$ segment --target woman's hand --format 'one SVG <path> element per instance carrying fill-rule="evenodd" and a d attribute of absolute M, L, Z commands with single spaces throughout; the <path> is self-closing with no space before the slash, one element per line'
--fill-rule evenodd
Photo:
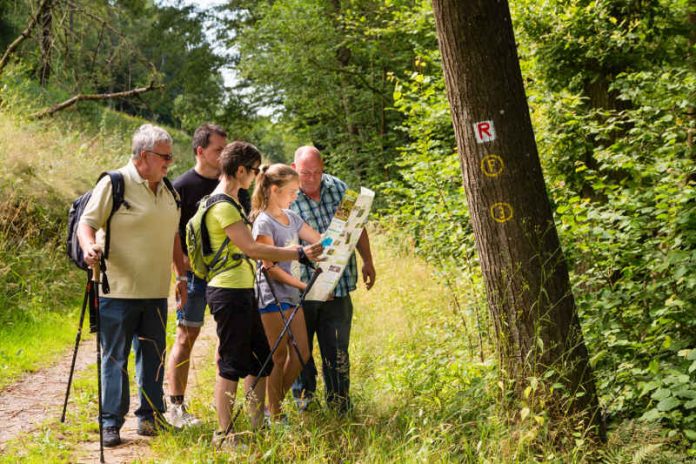
<path fill-rule="evenodd" d="M 300 262 L 302 262 L 304 257 L 311 261 L 317 261 L 319 257 L 323 252 L 324 249 L 320 240 L 317 242 L 298 249 L 298 257 Z"/>

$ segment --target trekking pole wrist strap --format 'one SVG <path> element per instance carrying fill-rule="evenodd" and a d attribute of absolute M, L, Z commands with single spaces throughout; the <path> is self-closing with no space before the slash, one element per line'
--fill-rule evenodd
<path fill-rule="evenodd" d="M 302 264 L 309 266 L 313 265 L 307 256 L 302 246 L 297 248 L 298 257 L 298 261 Z"/>

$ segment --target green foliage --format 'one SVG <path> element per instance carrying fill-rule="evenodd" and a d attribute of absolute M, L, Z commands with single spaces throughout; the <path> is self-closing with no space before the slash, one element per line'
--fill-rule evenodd
<path fill-rule="evenodd" d="M 687 131 L 694 131 L 694 118 L 687 113 L 693 103 L 696 81 L 675 50 L 683 43 L 684 2 L 650 2 L 645 18 L 638 20 L 634 2 L 610 1 L 606 2 L 517 2 L 514 6 L 523 70 L 539 147 L 566 257 L 570 262 L 576 298 L 597 379 L 601 401 L 610 418 L 635 417 L 663 422 L 682 438 L 693 441 L 696 413 L 690 398 L 695 387 L 692 363 L 686 357 L 696 346 L 696 278 L 694 274 L 696 251 L 693 147 L 687 143 Z M 405 116 L 402 126 L 410 141 L 402 146 L 398 175 L 382 186 L 389 206 L 382 212 L 383 220 L 411 233 L 416 250 L 442 267 L 445 274 L 461 274 L 462 264 L 470 275 L 476 276 L 474 249 L 456 163 L 455 147 L 437 49 L 423 46 L 411 70 L 396 75 L 395 108 Z M 412 14 L 434 27 L 427 11 Z"/>
<path fill-rule="evenodd" d="M 667 60 L 682 59 L 686 44 L 687 23 L 686 16 L 688 1 L 682 0 L 661 1 L 657 0 L 642 1 L 632 0 L 564 0 L 544 2 L 516 1 L 512 6 L 521 31 L 532 58 L 538 63 L 537 71 L 552 91 L 567 89 L 573 92 L 585 92 L 595 103 L 607 105 L 614 96 L 603 95 L 618 73 L 637 71 Z"/>
<path fill-rule="evenodd" d="M 542 143 L 546 147 L 573 147 L 568 139 L 593 137 L 600 142 L 593 151 L 598 165 L 594 170 L 575 160 L 575 173 L 566 184 L 560 179 L 551 186 L 555 197 L 568 199 L 559 203 L 557 211 L 565 247 L 575 264 L 578 303 L 586 322 L 586 337 L 591 347 L 599 385 L 608 411 L 613 414 L 642 413 L 645 419 L 662 420 L 685 432 L 694 428 L 696 412 L 676 397 L 676 392 L 696 391 L 690 362 L 677 354 L 696 345 L 696 280 L 694 276 L 696 199 L 692 178 L 694 167 L 685 139 L 689 123 L 684 117 L 690 89 L 694 88 L 694 77 L 682 69 L 664 69 L 660 71 L 618 75 L 614 86 L 620 98 L 629 100 L 635 108 L 621 111 L 595 110 L 580 121 L 575 117 L 580 100 L 575 99 L 571 107 L 562 106 L 570 100 L 558 101 L 551 114 L 561 130 Z M 576 179 L 589 184 L 601 203 L 581 198 Z M 568 159 L 556 158 L 549 161 L 551 171 L 565 171 Z M 662 388 L 658 397 L 650 396 Z"/>
<path fill-rule="evenodd" d="M 412 0 L 393 1 L 388 3 L 366 0 L 328 3 L 314 0 L 294 0 L 281 2 L 235 3 L 229 8 L 236 28 L 229 42 L 239 50 L 239 66 L 244 83 L 250 86 L 249 96 L 254 106 L 275 109 L 278 117 L 288 124 L 303 143 L 312 143 L 324 151 L 329 170 L 351 184 L 375 185 L 395 174 L 395 166 L 388 164 L 396 155 L 395 147 L 400 143 L 401 135 L 392 129 L 402 120 L 399 113 L 391 110 L 394 82 L 388 79 L 389 73 L 407 67 L 413 59 L 412 45 L 418 38 L 403 40 L 400 20 L 413 6 L 423 3 Z"/>
<path fill-rule="evenodd" d="M 112 1 L 100 0 L 82 0 L 73 2 L 52 2 L 50 26 L 36 27 L 14 56 L 34 79 L 37 86 L 34 107 L 43 107 L 57 103 L 77 94 L 93 94 L 126 91 L 152 83 L 164 85 L 163 90 L 142 94 L 136 98 L 108 101 L 109 107 L 190 131 L 205 121 L 226 119 L 227 108 L 223 104 L 226 94 L 221 73 L 224 58 L 216 53 L 205 32 L 209 27 L 210 15 L 191 6 L 168 6 L 145 0 Z M 0 34 L 0 51 L 4 49 L 26 26 L 34 8 L 27 2 L 13 2 L 1 16 L 9 27 Z M 44 36 L 51 44 L 48 52 L 42 52 L 40 44 Z M 41 83 L 40 74 L 46 78 Z"/>

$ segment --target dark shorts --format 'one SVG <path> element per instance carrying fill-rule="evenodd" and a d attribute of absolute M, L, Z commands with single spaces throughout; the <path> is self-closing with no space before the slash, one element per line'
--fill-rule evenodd
<path fill-rule="evenodd" d="M 270 349 L 256 305 L 254 289 L 229 289 L 212 287 L 208 286 L 206 294 L 207 301 L 217 325 L 217 332 L 220 342 L 218 347 L 219 359 L 218 363 L 219 375 L 227 380 L 236 381 L 249 375 L 265 377 L 270 374 L 274 363 L 269 359 Z M 262 371 L 260 368 L 268 361 Z"/>

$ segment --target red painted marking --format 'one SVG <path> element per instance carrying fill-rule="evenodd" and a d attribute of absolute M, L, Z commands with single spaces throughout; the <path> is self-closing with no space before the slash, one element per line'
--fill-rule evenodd
<path fill-rule="evenodd" d="M 496 139 L 496 133 L 493 121 L 488 120 L 474 123 L 473 126 L 474 131 L 476 140 L 479 144 L 492 141 Z"/>

